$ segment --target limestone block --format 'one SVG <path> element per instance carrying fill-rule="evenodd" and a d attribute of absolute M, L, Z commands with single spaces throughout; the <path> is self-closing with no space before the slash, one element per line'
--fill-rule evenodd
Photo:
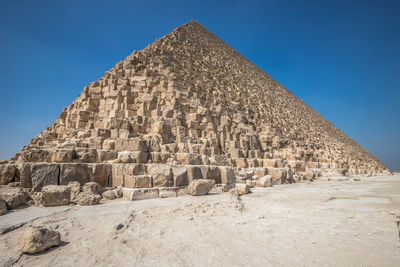
<path fill-rule="evenodd" d="M 6 185 L 9 183 L 14 181 L 14 177 L 16 172 L 15 166 L 12 164 L 4 164 L 0 165 L 0 185 Z"/>
<path fill-rule="evenodd" d="M 172 167 L 172 171 L 173 175 L 174 186 L 178 187 L 181 186 L 187 186 L 189 183 L 187 169 L 184 167 Z"/>
<path fill-rule="evenodd" d="M 146 165 L 139 163 L 132 163 L 128 164 L 121 164 L 118 166 L 122 168 L 119 174 L 130 175 L 136 176 L 137 175 L 143 175 L 147 174 L 147 169 Z"/>
<path fill-rule="evenodd" d="M 202 174 L 201 169 L 197 166 L 185 166 L 187 170 L 187 174 L 189 183 L 196 179 L 200 179 L 202 178 Z"/>
<path fill-rule="evenodd" d="M 176 188 L 160 188 L 159 191 L 159 196 L 160 198 L 164 198 L 177 197 L 177 195 Z"/>
<path fill-rule="evenodd" d="M 29 198 L 28 194 L 18 187 L 3 187 L 5 188 L 0 188 L 0 199 L 2 199 L 7 203 L 8 209 L 14 209 L 20 206 L 25 204 L 25 203 Z"/>
<path fill-rule="evenodd" d="M 220 168 L 219 166 L 221 181 L 222 184 L 226 184 L 228 185 L 236 183 L 236 180 L 234 171 L 231 167 L 221 166 Z"/>
<path fill-rule="evenodd" d="M 261 177 L 257 180 L 256 185 L 260 187 L 270 187 L 274 184 L 273 183 L 271 175 L 266 175 L 262 177 Z"/>
<path fill-rule="evenodd" d="M 149 188 L 147 189 L 132 189 L 132 190 L 129 194 L 128 192 L 130 192 L 125 189 L 123 189 L 124 193 L 124 199 L 131 200 L 141 200 L 150 199 L 159 198 L 159 189 L 157 188 Z M 125 195 L 127 192 L 127 197 L 125 199 Z"/>
<path fill-rule="evenodd" d="M 135 188 L 147 188 L 152 187 L 152 176 L 148 175 L 124 175 L 124 187 Z"/>
<path fill-rule="evenodd" d="M 245 168 L 249 167 L 248 166 L 247 159 L 245 158 L 237 158 L 236 160 L 235 158 L 236 167 Z"/>
<path fill-rule="evenodd" d="M 70 202 L 70 188 L 69 186 L 47 185 L 42 188 L 40 202 L 43 206 L 47 207 L 50 206 L 57 206 L 68 205 Z"/>
<path fill-rule="evenodd" d="M 254 171 L 254 175 L 258 177 L 256 178 L 260 178 L 268 174 L 268 168 L 255 168 Z"/>
<path fill-rule="evenodd" d="M 20 184 L 22 188 L 32 188 L 32 181 L 30 171 L 31 168 L 30 163 L 19 163 L 15 165 L 16 167 L 16 176 L 18 176 L 20 181 Z"/>
<path fill-rule="evenodd" d="M 155 164 L 151 164 L 153 165 L 149 165 L 147 169 L 149 174 L 152 176 L 153 184 L 154 187 L 166 187 L 173 186 L 172 171 L 171 167 L 167 165 Z"/>
<path fill-rule="evenodd" d="M 280 184 L 284 183 L 286 179 L 286 175 L 287 173 L 286 169 L 282 168 L 268 168 L 268 174 L 271 175 L 271 176 L 273 180 L 273 184 Z"/>
<path fill-rule="evenodd" d="M 215 181 L 213 180 L 201 179 L 198 179 L 191 181 L 188 187 L 188 193 L 193 196 L 200 196 L 208 194 L 214 186 L 215 185 Z"/>
<path fill-rule="evenodd" d="M 250 191 L 250 186 L 247 184 L 240 184 L 236 183 L 235 187 L 238 191 L 240 195 L 248 194 Z"/>
<path fill-rule="evenodd" d="M 60 164 L 60 185 L 66 185 L 70 182 L 74 181 L 78 181 L 81 185 L 83 185 L 91 180 L 91 171 L 88 165 L 89 164 L 79 163 L 62 163 L 64 164 Z"/>
<path fill-rule="evenodd" d="M 109 164 L 99 163 L 100 164 L 95 164 L 89 165 L 90 171 L 90 179 L 89 181 L 98 183 L 101 186 L 105 186 L 108 182 L 111 172 L 111 167 Z"/>
<path fill-rule="evenodd" d="M 182 164 L 187 165 L 201 165 L 202 163 L 202 159 L 201 155 L 192 153 L 177 153 L 176 156 L 177 156 L 177 160 L 181 162 Z"/>
<path fill-rule="evenodd" d="M 36 191 L 41 191 L 42 187 L 48 185 L 57 185 L 60 171 L 60 168 L 58 164 L 57 164 L 36 163 L 38 164 L 32 164 L 30 170 L 32 185 L 33 190 Z"/>

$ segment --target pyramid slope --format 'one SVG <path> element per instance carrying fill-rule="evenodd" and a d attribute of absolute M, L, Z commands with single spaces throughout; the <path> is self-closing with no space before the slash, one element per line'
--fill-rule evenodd
<path fill-rule="evenodd" d="M 387 170 L 380 161 L 255 65 L 198 23 L 193 21 L 176 29 L 140 51 L 136 51 L 120 62 L 97 81 L 90 84 L 71 105 L 65 108 L 58 119 L 12 159 L 9 163 L 36 162 L 111 164 L 107 183 L 128 186 L 125 177 L 115 178 L 121 174 L 114 173 L 113 164 L 124 163 L 140 163 L 150 166 L 145 172 L 132 176 L 149 175 L 152 187 L 158 185 L 151 173 L 151 164 L 181 165 L 228 166 L 235 169 L 236 176 L 240 178 L 242 169 L 264 169 L 264 174 L 277 172 L 290 181 L 294 176 L 300 180 L 321 175 L 375 173 Z M 172 178 L 161 185 L 176 185 Z"/>

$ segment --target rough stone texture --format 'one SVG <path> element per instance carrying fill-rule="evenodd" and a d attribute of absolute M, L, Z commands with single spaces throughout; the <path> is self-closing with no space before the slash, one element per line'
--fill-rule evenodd
<path fill-rule="evenodd" d="M 44 227 L 30 227 L 19 237 L 18 248 L 24 253 L 32 254 L 42 252 L 52 247 L 57 246 L 61 243 L 61 234 L 57 231 L 50 230 Z"/>
<path fill-rule="evenodd" d="M 6 185 L 9 183 L 14 181 L 15 173 L 15 166 L 11 164 L 3 164 L 1 165 L 0 166 L 0 185 Z"/>
<path fill-rule="evenodd" d="M 212 189 L 215 184 L 215 180 L 197 179 L 195 180 L 193 180 L 189 185 L 188 189 L 188 193 L 193 196 L 199 196 L 206 195 Z"/>
<path fill-rule="evenodd" d="M 35 164 L 31 165 L 30 173 L 31 175 L 32 186 L 34 191 L 41 191 L 42 187 L 48 185 L 57 185 L 58 183 L 59 172 L 59 168 L 58 164 L 54 164 L 38 163 L 39 164 Z"/>
<path fill-rule="evenodd" d="M 6 202 L 2 199 L 0 199 L 0 216 L 6 214 L 8 211 Z"/>
<path fill-rule="evenodd" d="M 103 191 L 101 187 L 98 183 L 94 182 L 87 182 L 89 183 L 85 183 L 82 187 L 82 192 L 92 192 L 90 193 L 101 195 Z"/>
<path fill-rule="evenodd" d="M 70 202 L 70 195 L 71 190 L 69 186 L 48 185 L 42 188 L 40 203 L 44 206 L 59 206 L 68 205 Z"/>
<path fill-rule="evenodd" d="M 260 187 L 271 187 L 273 185 L 272 182 L 272 177 L 270 175 L 266 175 L 262 177 L 257 180 L 256 185 Z"/>
<path fill-rule="evenodd" d="M 0 188 L 0 199 L 3 199 L 7 204 L 8 209 L 14 209 L 22 205 L 24 205 L 29 198 L 28 194 L 21 189 L 21 188 L 10 187 L 6 187 L 4 188 Z"/>
<path fill-rule="evenodd" d="M 173 167 L 172 169 L 174 185 L 175 186 L 179 187 L 180 186 L 185 186 L 189 184 L 187 172 L 186 168 L 182 167 Z"/>
<path fill-rule="evenodd" d="M 101 195 L 92 193 L 91 191 L 85 191 L 87 192 L 82 192 L 78 194 L 78 195 L 74 201 L 75 203 L 80 205 L 82 206 L 86 206 L 99 204 L 99 203 L 101 199 Z"/>
<path fill-rule="evenodd" d="M 67 186 L 70 188 L 70 201 L 75 203 L 76 199 L 81 191 L 81 186 L 79 182 L 75 181 L 71 182 L 69 182 Z"/>
<path fill-rule="evenodd" d="M 166 165 L 153 165 L 149 170 L 149 172 L 152 177 L 153 181 L 153 185 L 154 187 L 158 187 L 173 186 L 172 174 L 172 170 L 170 166 Z"/>
<path fill-rule="evenodd" d="M 335 174 L 340 175 L 374 174 L 388 172 L 386 166 L 281 85 L 213 34 L 196 22 L 192 21 L 180 27 L 139 51 L 135 51 L 108 71 L 98 80 L 86 86 L 72 104 L 64 109 L 57 120 L 38 135 L 13 158 L 0 166 L 0 183 L 20 182 L 21 186 L 40 191 L 43 186 L 51 184 L 65 185 L 72 181 L 78 181 L 82 185 L 88 182 L 96 182 L 102 186 L 156 187 L 185 185 L 196 179 L 212 179 L 221 184 L 234 184 L 237 180 L 254 180 L 270 174 L 274 183 L 291 183 L 295 174 L 301 180 L 310 180 L 322 176 Z M 14 171 L 12 166 L 28 162 L 31 167 L 29 171 Z M 185 174 L 175 175 L 171 168 L 183 165 L 187 172 L 187 182 Z M 254 170 L 251 177 L 236 177 L 235 173 L 250 171 Z M 137 164 L 138 169 L 126 170 L 123 165 Z M 150 181 L 145 175 L 152 176 Z"/>

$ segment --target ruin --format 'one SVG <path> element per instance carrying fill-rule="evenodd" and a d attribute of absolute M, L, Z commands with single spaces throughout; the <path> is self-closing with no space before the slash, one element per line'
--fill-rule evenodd
<path fill-rule="evenodd" d="M 388 171 L 384 164 L 255 65 L 198 23 L 191 21 L 152 43 L 142 50 L 136 51 L 118 63 L 101 78 L 85 87 L 73 103 L 64 109 L 57 120 L 36 137 L 11 159 L 0 163 L 0 184 L 18 186 L 38 192 L 46 185 L 65 185 L 76 180 L 82 185 L 88 182 L 96 182 L 102 186 L 120 186 L 129 192 L 129 199 L 176 196 L 184 193 L 190 182 L 198 178 L 215 180 L 215 186 L 226 192 L 235 183 L 254 182 L 267 175 L 271 176 L 272 184 L 288 183 L 314 179 L 321 176 L 338 175 L 376 174 Z M 264 179 L 258 185 L 269 182 Z"/>

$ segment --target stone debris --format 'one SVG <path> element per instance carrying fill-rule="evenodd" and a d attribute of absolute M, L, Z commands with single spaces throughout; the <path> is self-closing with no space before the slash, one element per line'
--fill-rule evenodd
<path fill-rule="evenodd" d="M 35 138 L 10 160 L 0 162 L 0 185 L 16 186 L 37 192 L 50 185 L 67 185 L 70 189 L 70 201 L 84 205 L 97 203 L 103 194 L 104 199 L 114 199 L 113 192 L 103 191 L 102 187 L 119 187 L 117 196 L 132 200 L 174 196 L 189 193 L 196 195 L 208 191 L 212 183 L 218 185 L 215 191 L 226 192 L 238 182 L 240 190 L 246 191 L 247 186 L 253 187 L 298 182 L 309 182 L 324 176 L 390 174 L 385 165 L 290 92 L 220 39 L 196 22 L 191 21 L 152 43 L 140 51 L 135 51 L 108 71 L 98 80 L 83 88 L 82 92 L 68 107 L 64 108 L 58 119 Z M 11 205 L 15 207 L 26 202 L 22 194 L 20 199 Z M 206 186 L 207 190 L 199 191 L 194 187 Z M 158 189 L 167 187 L 179 189 L 168 191 Z"/>
<path fill-rule="evenodd" d="M 208 194 L 214 186 L 215 185 L 215 181 L 214 180 L 200 179 L 196 179 L 191 182 L 188 187 L 188 193 L 193 196 L 200 196 Z"/>
<path fill-rule="evenodd" d="M 30 227 L 24 231 L 24 232 L 19 238 L 18 244 L 18 248 L 24 253 L 31 254 L 42 252 L 52 247 L 57 246 L 61 243 L 61 234 L 57 231 L 50 230 L 44 227 Z"/>

